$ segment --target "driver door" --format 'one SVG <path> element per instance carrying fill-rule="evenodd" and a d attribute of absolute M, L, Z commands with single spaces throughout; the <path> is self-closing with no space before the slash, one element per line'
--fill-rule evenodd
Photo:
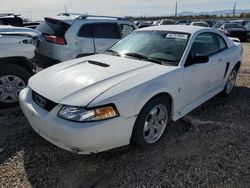
<path fill-rule="evenodd" d="M 183 79 L 184 77 L 184 86 L 183 90 L 184 95 L 183 99 L 185 100 L 183 104 L 184 104 L 182 114 L 185 114 L 192 110 L 219 92 L 222 83 L 226 65 L 221 55 L 218 43 L 216 37 L 214 33 L 207 32 L 198 35 L 195 40 L 190 51 L 189 56 L 185 65 Z M 204 55 L 209 57 L 209 61 L 205 63 L 196 64 L 192 64 L 192 57 L 197 54 Z"/>

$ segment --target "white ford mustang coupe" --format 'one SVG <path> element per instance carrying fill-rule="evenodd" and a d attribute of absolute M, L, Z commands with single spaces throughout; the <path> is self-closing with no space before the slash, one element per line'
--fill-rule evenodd
<path fill-rule="evenodd" d="M 22 90 L 19 97 L 21 107 L 30 124 L 37 133 L 47 140 L 64 149 L 75 153 L 86 154 L 99 152 L 129 144 L 131 143 L 142 148 L 147 148 L 155 144 L 162 137 L 170 122 L 178 120 L 192 110 L 217 94 L 228 95 L 233 88 L 241 62 L 242 50 L 240 43 L 234 42 L 216 30 L 193 26 L 159 26 L 146 28 L 135 31 L 115 44 L 103 54 L 84 57 L 58 64 L 38 73 L 30 79 L 27 88 Z"/>

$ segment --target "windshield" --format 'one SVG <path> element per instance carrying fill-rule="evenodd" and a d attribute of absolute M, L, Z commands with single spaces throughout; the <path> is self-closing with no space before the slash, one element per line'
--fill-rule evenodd
<path fill-rule="evenodd" d="M 178 65 L 186 46 L 189 39 L 189 34 L 185 33 L 174 32 L 162 31 L 135 31 L 120 41 L 110 48 L 107 52 L 111 52 L 117 55 L 127 56 L 140 59 L 156 60 L 161 61 L 161 64 L 168 64 L 170 63 L 174 65 Z"/>

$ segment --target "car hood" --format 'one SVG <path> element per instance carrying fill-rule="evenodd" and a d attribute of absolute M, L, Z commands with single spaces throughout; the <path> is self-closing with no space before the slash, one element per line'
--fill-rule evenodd
<path fill-rule="evenodd" d="M 100 55 L 95 55 L 76 59 L 59 64 L 44 70 L 40 72 L 34 76 L 29 80 L 29 86 L 30 88 L 44 97 L 57 103 L 71 105 L 76 105 L 86 106 L 94 99 L 103 93 L 107 90 L 119 83 L 148 69 L 152 70 L 152 74 L 154 71 L 154 67 L 161 66 L 150 62 L 141 61 L 133 59 L 113 56 L 109 55 L 99 54 Z"/>
<path fill-rule="evenodd" d="M 19 35 L 32 37 L 36 37 L 41 35 L 42 34 L 38 31 L 33 29 L 23 27 L 19 27 L 5 26 L 0 26 L 0 35 Z"/>

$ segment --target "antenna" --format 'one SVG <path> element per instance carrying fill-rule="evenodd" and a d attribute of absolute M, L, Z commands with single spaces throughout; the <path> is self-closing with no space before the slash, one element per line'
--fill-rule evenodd
<path fill-rule="evenodd" d="M 65 13 L 69 13 L 67 11 L 67 0 L 64 0 L 65 4 L 64 9 L 65 7 Z"/>
<path fill-rule="evenodd" d="M 234 4 L 233 13 L 233 17 L 235 17 L 236 7 L 237 1 L 235 1 Z"/>
<path fill-rule="evenodd" d="M 176 2 L 175 9 L 175 18 L 177 18 L 177 12 L 178 6 L 178 2 Z"/>

